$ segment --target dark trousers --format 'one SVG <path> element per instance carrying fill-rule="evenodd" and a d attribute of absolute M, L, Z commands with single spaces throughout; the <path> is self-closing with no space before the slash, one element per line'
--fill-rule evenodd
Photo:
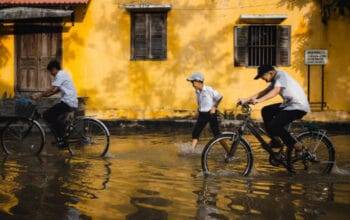
<path fill-rule="evenodd" d="M 295 145 L 296 141 L 291 134 L 287 131 L 285 127 L 289 124 L 295 120 L 300 119 L 306 114 L 306 112 L 299 110 L 284 110 L 280 107 L 281 103 L 277 104 L 275 104 L 267 106 L 265 106 L 262 110 L 262 116 L 266 130 L 268 134 L 272 139 L 274 142 L 274 137 L 280 137 L 284 143 L 287 147 L 292 147 Z"/>
<path fill-rule="evenodd" d="M 211 130 L 214 136 L 218 136 L 220 133 L 219 127 L 219 123 L 217 118 L 217 114 L 211 114 L 208 112 L 199 112 L 199 113 L 196 124 L 195 125 L 192 134 L 192 138 L 194 139 L 198 139 L 202 131 L 208 122 L 209 122 Z"/>
<path fill-rule="evenodd" d="M 57 138 L 63 138 L 64 134 L 65 125 L 64 118 L 65 115 L 73 110 L 72 108 L 63 102 L 60 102 L 44 112 L 43 115 L 44 120 L 48 123 Z"/>

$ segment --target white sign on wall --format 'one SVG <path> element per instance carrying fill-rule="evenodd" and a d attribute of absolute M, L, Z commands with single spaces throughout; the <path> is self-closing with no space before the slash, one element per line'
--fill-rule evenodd
<path fill-rule="evenodd" d="M 316 49 L 312 49 L 314 50 L 305 50 L 305 64 L 308 65 L 323 65 L 327 64 L 328 60 L 328 50 Z"/>

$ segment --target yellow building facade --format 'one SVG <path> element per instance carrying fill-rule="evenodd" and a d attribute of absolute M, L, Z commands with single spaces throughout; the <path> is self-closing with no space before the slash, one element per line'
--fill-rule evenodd
<path fill-rule="evenodd" d="M 328 49 L 329 62 L 325 66 L 325 99 L 329 112 L 350 112 L 350 45 L 349 41 L 350 31 L 350 18 L 345 16 L 333 16 L 326 25 L 322 23 L 319 5 L 312 1 L 264 0 L 171 0 L 163 1 L 91 0 L 85 7 L 77 9 L 76 13 L 79 18 L 74 23 L 66 22 L 62 34 L 62 67 L 71 73 L 79 95 L 88 98 L 86 109 L 88 113 L 104 119 L 157 119 L 186 117 L 194 114 L 196 110 L 195 94 L 191 85 L 186 81 L 186 77 L 194 71 L 199 71 L 205 74 L 205 83 L 217 89 L 224 97 L 220 110 L 229 110 L 233 108 L 233 104 L 236 99 L 247 96 L 266 86 L 265 82 L 252 80 L 256 73 L 256 68 L 252 66 L 238 66 L 234 65 L 235 49 L 235 26 L 250 25 L 268 19 L 263 15 L 284 15 L 280 21 L 268 20 L 276 25 L 290 25 L 290 65 L 278 67 L 288 72 L 307 89 L 307 67 L 304 63 L 304 51 L 308 49 Z M 132 11 L 126 9 L 130 5 L 141 8 L 149 4 L 170 6 L 166 18 L 166 60 L 138 60 L 132 59 L 131 41 Z M 0 35 L 0 94 L 3 98 L 16 96 L 16 33 Z M 321 91 L 320 80 L 321 66 L 311 66 L 311 100 L 319 101 Z M 242 15 L 252 15 L 256 21 L 242 21 Z M 261 104 L 255 108 L 260 110 Z M 279 101 L 276 97 L 272 102 Z"/>

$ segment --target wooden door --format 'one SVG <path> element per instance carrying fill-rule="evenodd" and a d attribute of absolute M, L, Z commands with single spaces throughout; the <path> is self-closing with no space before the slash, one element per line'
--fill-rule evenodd
<path fill-rule="evenodd" d="M 38 26 L 35 28 L 18 28 L 16 35 L 16 52 L 17 56 L 16 63 L 16 90 L 20 93 L 27 93 L 43 91 L 49 87 L 51 83 L 51 76 L 46 69 L 47 65 L 51 59 L 56 59 L 61 60 L 61 47 L 62 43 L 61 36 L 61 32 L 52 29 L 42 28 L 42 29 Z"/>

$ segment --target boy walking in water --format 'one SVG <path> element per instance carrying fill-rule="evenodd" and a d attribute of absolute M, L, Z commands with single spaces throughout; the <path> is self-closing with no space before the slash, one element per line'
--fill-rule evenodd
<path fill-rule="evenodd" d="M 187 78 L 187 81 L 191 82 L 193 87 L 194 87 L 197 98 L 198 108 L 198 112 L 199 112 L 198 116 L 197 121 L 193 129 L 192 136 L 192 149 L 194 150 L 197 145 L 200 135 L 205 126 L 209 122 L 211 130 L 214 136 L 218 136 L 220 133 L 219 127 L 219 123 L 217 117 L 217 109 L 223 97 L 219 92 L 215 90 L 211 87 L 204 84 L 204 75 L 198 72 L 194 72 L 191 76 Z"/>

